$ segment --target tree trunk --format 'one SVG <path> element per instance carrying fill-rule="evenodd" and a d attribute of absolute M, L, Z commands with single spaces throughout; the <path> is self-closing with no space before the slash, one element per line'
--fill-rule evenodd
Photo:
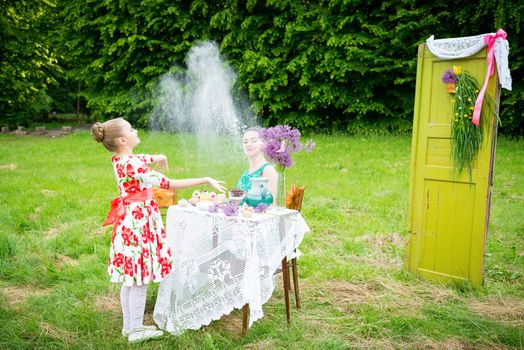
<path fill-rule="evenodd" d="M 81 123 L 80 122 L 80 97 L 81 87 L 81 83 L 82 82 L 78 81 L 77 102 L 76 110 L 77 124 Z"/>

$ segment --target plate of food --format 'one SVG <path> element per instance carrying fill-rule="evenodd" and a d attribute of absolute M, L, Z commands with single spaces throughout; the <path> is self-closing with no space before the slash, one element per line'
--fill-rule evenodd
<path fill-rule="evenodd" d="M 235 203 L 239 205 L 243 202 L 245 195 L 244 191 L 240 189 L 236 188 L 234 188 L 229 191 L 229 201 Z"/>

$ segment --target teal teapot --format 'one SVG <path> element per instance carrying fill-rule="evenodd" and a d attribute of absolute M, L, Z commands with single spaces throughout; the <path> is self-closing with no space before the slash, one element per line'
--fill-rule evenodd
<path fill-rule="evenodd" d="M 273 197 L 268 188 L 268 179 L 263 177 L 255 177 L 250 179 L 251 184 L 251 188 L 247 193 L 244 200 L 246 204 L 252 207 L 256 207 L 258 204 L 263 203 L 270 206 L 273 202 Z"/>

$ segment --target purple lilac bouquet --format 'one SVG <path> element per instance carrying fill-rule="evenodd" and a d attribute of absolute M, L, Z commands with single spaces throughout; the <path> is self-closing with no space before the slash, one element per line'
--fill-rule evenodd
<path fill-rule="evenodd" d="M 442 81 L 445 83 L 456 83 L 457 81 L 457 75 L 452 68 L 446 69 L 442 76 Z"/>
<path fill-rule="evenodd" d="M 297 153 L 302 149 L 302 145 L 300 141 L 301 134 L 299 130 L 288 125 L 278 125 L 273 127 L 267 128 L 260 130 L 259 135 L 264 145 L 263 147 L 263 151 L 268 161 L 272 162 L 275 166 L 281 170 L 293 166 L 292 153 Z"/>

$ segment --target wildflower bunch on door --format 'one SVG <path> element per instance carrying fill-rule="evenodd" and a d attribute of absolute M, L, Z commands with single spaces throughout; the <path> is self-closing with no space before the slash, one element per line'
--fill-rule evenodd
<path fill-rule="evenodd" d="M 478 152 L 482 145 L 485 129 L 491 125 L 489 116 L 496 113 L 494 107 L 494 101 L 487 93 L 484 98 L 486 106 L 481 115 L 479 127 L 472 123 L 472 119 L 476 101 L 479 91 L 479 86 L 477 80 L 468 72 L 462 70 L 460 66 L 455 66 L 445 71 L 442 77 L 442 81 L 448 85 L 448 92 L 454 94 L 452 99 L 453 107 L 453 112 L 451 124 L 451 157 L 458 175 L 467 169 L 471 178 L 473 166 Z M 454 88 L 451 92 L 449 84 L 454 84 Z"/>

